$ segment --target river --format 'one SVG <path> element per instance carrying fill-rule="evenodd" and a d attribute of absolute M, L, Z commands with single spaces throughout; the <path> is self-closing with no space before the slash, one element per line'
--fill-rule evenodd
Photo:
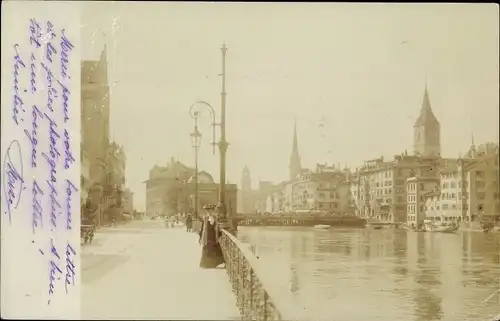
<path fill-rule="evenodd" d="M 238 227 L 238 238 L 244 242 L 256 245 L 259 258 L 269 272 L 273 274 L 274 285 L 282 291 L 290 291 L 310 320 L 356 320 L 413 321 L 448 320 L 488 321 L 500 313 L 500 293 L 494 294 L 488 302 L 483 301 L 500 288 L 500 235 L 491 233 L 463 232 L 452 234 L 411 232 L 401 229 L 340 229 L 320 230 L 311 228 L 281 227 Z"/>

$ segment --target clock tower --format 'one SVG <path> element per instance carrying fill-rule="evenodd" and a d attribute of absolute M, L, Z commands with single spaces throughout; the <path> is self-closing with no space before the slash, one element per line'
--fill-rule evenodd
<path fill-rule="evenodd" d="M 427 86 L 426 85 L 420 114 L 414 125 L 414 153 L 416 156 L 429 157 L 440 157 L 441 153 L 440 146 L 440 123 L 432 112 Z"/>

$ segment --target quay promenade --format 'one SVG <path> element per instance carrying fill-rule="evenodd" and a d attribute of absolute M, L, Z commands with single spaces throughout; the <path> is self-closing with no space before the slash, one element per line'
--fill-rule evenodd
<path fill-rule="evenodd" d="M 97 230 L 93 243 L 82 247 L 81 263 L 82 275 L 82 319 L 174 319 L 207 320 L 241 320 L 240 313 L 225 269 L 202 269 L 198 268 L 201 251 L 197 234 L 187 233 L 183 227 L 167 229 L 161 221 L 132 221 L 126 224 Z"/>

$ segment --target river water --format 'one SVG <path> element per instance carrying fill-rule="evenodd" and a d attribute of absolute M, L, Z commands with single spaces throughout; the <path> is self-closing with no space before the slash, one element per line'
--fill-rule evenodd
<path fill-rule="evenodd" d="M 456 321 L 488 321 L 500 314 L 500 293 L 493 295 L 488 302 L 483 302 L 500 288 L 500 234 L 469 232 L 452 234 L 411 232 L 401 229 L 340 229 L 320 230 L 311 228 L 283 227 L 238 227 L 238 238 L 244 242 L 256 245 L 259 258 L 273 276 L 274 285 L 282 291 L 289 291 L 309 320 L 342 321 L 346 320 L 423 321 L 437 320 Z"/>

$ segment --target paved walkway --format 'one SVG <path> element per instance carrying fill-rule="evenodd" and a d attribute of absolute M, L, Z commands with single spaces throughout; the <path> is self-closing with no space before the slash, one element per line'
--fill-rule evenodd
<path fill-rule="evenodd" d="M 120 225 L 114 228 L 105 228 L 98 230 L 93 243 L 82 247 L 82 319 L 144 319 L 211 320 L 240 320 L 235 297 L 232 291 L 225 269 L 213 269 L 205 270 L 198 267 L 201 249 L 197 242 L 197 235 L 185 232 L 183 228 L 166 229 L 160 221 L 133 221 L 125 225 Z"/>

